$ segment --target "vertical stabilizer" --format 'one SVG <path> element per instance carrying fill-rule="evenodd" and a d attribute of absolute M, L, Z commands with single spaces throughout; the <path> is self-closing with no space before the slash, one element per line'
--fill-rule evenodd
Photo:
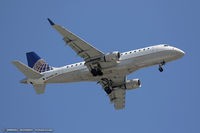
<path fill-rule="evenodd" d="M 28 66 L 39 72 L 39 73 L 48 71 L 53 70 L 53 69 L 54 68 L 49 65 L 42 59 L 34 52 L 29 52 L 27 53 L 26 53 L 28 64 Z"/>

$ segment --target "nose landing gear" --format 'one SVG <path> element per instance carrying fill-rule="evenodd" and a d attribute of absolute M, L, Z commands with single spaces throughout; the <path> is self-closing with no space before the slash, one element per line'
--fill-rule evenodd
<path fill-rule="evenodd" d="M 160 65 L 159 67 L 159 71 L 162 72 L 163 72 L 163 69 Z"/>
<path fill-rule="evenodd" d="M 162 72 L 163 72 L 163 70 L 162 66 L 165 65 L 165 61 L 162 61 L 159 65 L 159 71 Z"/>

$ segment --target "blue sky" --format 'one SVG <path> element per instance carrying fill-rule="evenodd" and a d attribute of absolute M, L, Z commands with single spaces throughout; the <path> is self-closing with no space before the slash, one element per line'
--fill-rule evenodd
<path fill-rule="evenodd" d="M 31 1 L 23 0 L 11 1 L 13 0 L 0 0 L 0 38 L 1 50 L 0 54 L 1 60 L 1 72 L 0 103 L 1 107 L 0 112 L 0 128 L 52 128 L 56 132 L 95 132 L 99 133 L 106 132 L 113 132 L 118 133 L 125 132 L 130 133 L 134 132 L 143 133 L 176 133 L 195 133 L 200 132 L 200 103 L 199 71 L 200 25 L 199 9 L 200 2 L 197 0 L 162 0 L 103 0 L 99 1 L 95 0 L 60 0 L 56 1 L 38 0 Z M 57 84 L 47 85 L 46 92 L 44 95 L 36 95 L 31 85 L 24 85 L 19 83 L 19 80 L 25 77 L 10 63 L 13 60 L 19 60 L 27 64 L 25 53 L 29 51 L 34 51 L 43 58 L 51 65 L 56 67 L 77 62 L 82 61 L 71 48 L 65 46 L 61 36 L 51 27 L 46 19 L 48 16 L 55 22 L 65 27 L 91 44 L 100 50 L 104 52 L 118 51 L 122 52 L 157 44 L 164 43 L 177 47 L 185 51 L 186 55 L 179 60 L 166 64 L 163 74 L 157 70 L 158 66 L 142 69 L 128 76 L 128 79 L 136 78 L 140 78 L 142 82 L 142 88 L 127 92 L 126 103 L 126 107 L 124 110 L 116 111 L 113 106 L 109 104 L 109 100 L 101 86 L 91 82 L 64 84 Z"/>

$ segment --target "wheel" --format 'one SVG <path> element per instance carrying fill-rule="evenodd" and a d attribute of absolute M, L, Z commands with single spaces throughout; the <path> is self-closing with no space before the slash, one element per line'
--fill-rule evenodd
<path fill-rule="evenodd" d="M 100 76 L 104 75 L 103 74 L 103 72 L 99 69 L 97 69 L 97 74 Z"/>
<path fill-rule="evenodd" d="M 162 72 L 163 72 L 163 68 L 161 67 L 159 67 L 159 71 Z"/>
<path fill-rule="evenodd" d="M 94 69 L 92 69 L 91 72 L 93 76 L 97 76 L 98 74 L 96 70 Z"/>
<path fill-rule="evenodd" d="M 97 72 L 99 76 L 102 76 L 103 74 L 103 72 L 99 71 Z"/>
<path fill-rule="evenodd" d="M 105 91 L 108 95 L 113 91 L 108 87 L 106 87 L 105 90 Z"/>

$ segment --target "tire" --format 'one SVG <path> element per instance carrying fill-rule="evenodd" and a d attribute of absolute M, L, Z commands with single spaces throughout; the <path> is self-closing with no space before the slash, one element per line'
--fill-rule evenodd
<path fill-rule="evenodd" d="M 91 72 L 93 76 L 97 76 L 98 74 L 96 70 L 94 69 L 92 69 Z"/>
<path fill-rule="evenodd" d="M 104 75 L 102 74 L 104 73 L 100 70 L 97 70 L 97 74 L 100 76 Z"/>
<path fill-rule="evenodd" d="M 159 71 L 162 72 L 163 72 L 163 68 L 161 67 L 159 67 Z"/>
<path fill-rule="evenodd" d="M 105 90 L 105 91 L 108 95 L 113 91 L 108 87 L 106 87 Z"/>

